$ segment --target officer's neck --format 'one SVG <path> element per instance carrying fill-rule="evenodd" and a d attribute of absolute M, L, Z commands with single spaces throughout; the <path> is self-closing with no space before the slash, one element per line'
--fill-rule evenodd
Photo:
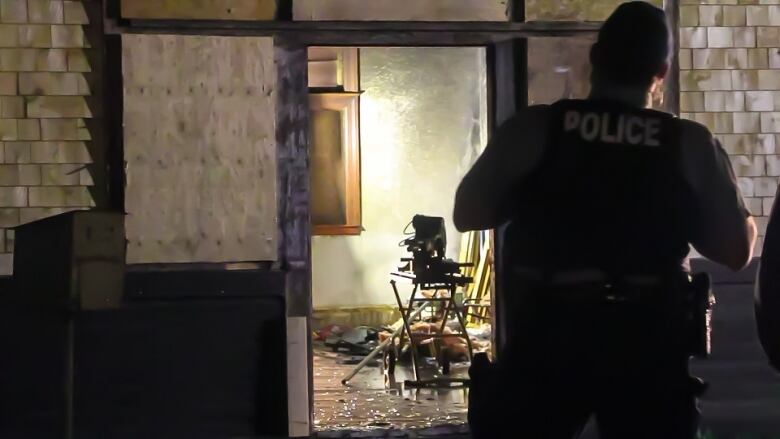
<path fill-rule="evenodd" d="M 650 107 L 652 103 L 650 94 L 648 89 L 641 87 L 632 87 L 609 85 L 600 85 L 594 84 L 588 99 L 594 99 L 618 101 L 627 105 L 639 108 L 646 108 Z"/>

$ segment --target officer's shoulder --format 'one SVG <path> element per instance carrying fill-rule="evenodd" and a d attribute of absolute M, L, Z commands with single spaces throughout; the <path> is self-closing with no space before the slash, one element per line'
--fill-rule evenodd
<path fill-rule="evenodd" d="M 683 161 L 688 163 L 695 164 L 701 163 L 702 160 L 709 160 L 706 158 L 725 154 L 725 152 L 720 144 L 707 127 L 697 122 L 685 119 L 675 119 L 679 124 L 680 143 Z"/>
<path fill-rule="evenodd" d="M 713 144 L 714 137 L 710 130 L 705 126 L 695 121 L 680 118 L 675 120 L 677 121 L 679 128 L 681 137 L 686 143 L 703 144 Z"/>
<path fill-rule="evenodd" d="M 511 117 L 507 120 L 506 124 L 509 124 L 513 126 L 524 126 L 531 125 L 537 127 L 548 122 L 551 110 L 551 106 L 546 104 L 536 104 L 538 105 L 533 105 L 520 109 Z"/>

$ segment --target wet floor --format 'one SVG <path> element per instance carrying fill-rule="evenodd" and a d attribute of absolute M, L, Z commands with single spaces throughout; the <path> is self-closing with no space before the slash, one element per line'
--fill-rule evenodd
<path fill-rule="evenodd" d="M 379 361 L 363 369 L 345 386 L 340 382 L 356 366 L 341 363 L 351 357 L 316 348 L 314 355 L 315 425 L 318 432 L 317 437 L 435 437 L 467 434 L 467 408 L 468 388 L 413 389 L 404 386 L 404 380 L 412 378 L 411 366 L 400 364 L 396 366 L 394 379 L 385 374 Z M 450 377 L 466 377 L 468 364 L 453 364 Z M 431 378 L 438 375 L 433 365 L 423 369 L 423 378 Z"/>

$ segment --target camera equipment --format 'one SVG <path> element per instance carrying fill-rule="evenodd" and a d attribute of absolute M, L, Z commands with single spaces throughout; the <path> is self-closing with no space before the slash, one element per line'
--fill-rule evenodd
<path fill-rule="evenodd" d="M 402 241 L 399 246 L 406 246 L 408 251 L 412 254 L 412 258 L 403 258 L 402 262 L 408 263 L 398 269 L 401 272 L 413 273 L 419 281 L 431 283 L 446 282 L 460 279 L 459 283 L 466 280 L 461 276 L 460 269 L 466 265 L 445 258 L 446 246 L 446 231 L 444 219 L 440 217 L 432 217 L 421 215 L 415 215 L 410 225 L 414 228 L 414 236 Z"/>
<path fill-rule="evenodd" d="M 404 304 L 394 278 L 391 283 L 402 318 L 403 329 L 394 337 L 398 342 L 393 341 L 386 353 L 386 362 L 388 370 L 392 370 L 399 353 L 407 341 L 411 351 L 414 379 L 405 381 L 405 385 L 412 387 L 447 386 L 458 385 L 467 386 L 470 381 L 466 378 L 446 378 L 422 379 L 419 368 L 418 348 L 426 340 L 433 340 L 429 345 L 434 352 L 438 352 L 437 359 L 443 375 L 448 375 L 450 369 L 448 351 L 451 347 L 448 343 L 453 338 L 463 339 L 465 346 L 465 352 L 470 361 L 473 355 L 471 341 L 466 329 L 463 306 L 457 303 L 455 299 L 457 289 L 473 282 L 473 278 L 461 274 L 461 268 L 473 265 L 468 263 L 459 263 L 445 258 L 446 242 L 446 234 L 444 218 L 416 215 L 409 225 L 414 228 L 414 232 L 409 232 L 407 227 L 404 233 L 412 236 L 400 242 L 399 246 L 405 246 L 413 257 L 400 259 L 406 264 L 391 274 L 395 279 L 411 281 L 413 287 L 407 305 Z M 436 327 L 436 331 L 421 333 L 412 329 L 416 319 L 421 319 L 419 310 L 428 305 L 433 311 L 439 314 L 435 325 L 427 325 L 428 328 Z M 457 322 L 457 329 L 450 328 L 450 333 L 445 330 L 451 315 Z"/>

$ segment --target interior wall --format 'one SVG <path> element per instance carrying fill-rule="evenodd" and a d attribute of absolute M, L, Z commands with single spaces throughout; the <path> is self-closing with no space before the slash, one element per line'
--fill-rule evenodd
<path fill-rule="evenodd" d="M 407 256 L 406 250 L 398 246 L 404 228 L 416 213 L 444 217 L 447 223 L 448 257 L 457 258 L 461 239 L 452 222 L 454 196 L 457 185 L 487 141 L 486 61 L 484 48 L 371 48 L 360 50 L 361 99 L 362 203 L 364 232 L 359 236 L 313 237 L 313 298 L 315 308 L 393 304 L 395 300 L 389 282 L 389 273 L 397 268 L 400 258 Z"/>

